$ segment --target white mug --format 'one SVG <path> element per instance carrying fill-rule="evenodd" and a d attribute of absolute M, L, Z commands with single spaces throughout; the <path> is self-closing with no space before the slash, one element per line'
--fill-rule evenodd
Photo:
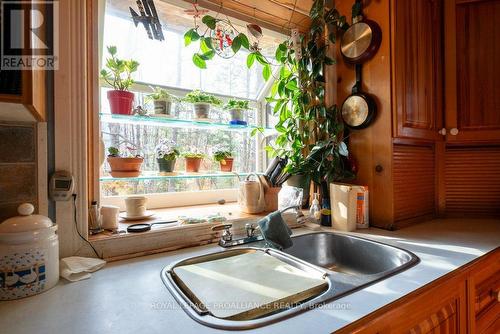
<path fill-rule="evenodd" d="M 110 205 L 103 205 L 100 210 L 102 218 L 102 228 L 107 229 L 117 229 L 118 225 L 119 207 Z"/>
<path fill-rule="evenodd" d="M 142 196 L 132 196 L 134 197 L 129 197 L 125 199 L 126 209 L 127 216 L 132 217 L 141 217 L 145 215 L 146 211 L 146 206 L 147 198 Z"/>

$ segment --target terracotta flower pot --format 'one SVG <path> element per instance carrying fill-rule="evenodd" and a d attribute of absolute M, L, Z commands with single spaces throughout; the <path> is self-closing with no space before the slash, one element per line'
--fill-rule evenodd
<path fill-rule="evenodd" d="M 173 160 L 157 159 L 157 162 L 159 166 L 159 169 L 160 173 L 169 173 L 174 171 L 176 161 L 175 159 Z"/>
<path fill-rule="evenodd" d="M 107 92 L 107 96 L 110 106 L 111 113 L 114 114 L 130 115 L 133 113 L 133 109 L 134 93 L 126 91 L 116 90 L 112 90 Z"/>
<path fill-rule="evenodd" d="M 220 170 L 223 172 L 232 172 L 234 158 L 227 158 L 221 161 L 220 162 Z"/>
<path fill-rule="evenodd" d="M 114 177 L 118 178 L 123 177 L 136 177 L 140 175 L 140 171 L 142 164 L 144 160 L 142 157 L 124 158 L 120 157 L 107 157 L 107 160 L 111 168 L 110 174 Z"/>
<path fill-rule="evenodd" d="M 185 158 L 186 164 L 186 172 L 198 172 L 200 168 L 201 163 L 203 159 L 201 158 L 187 158 L 187 157 Z"/>

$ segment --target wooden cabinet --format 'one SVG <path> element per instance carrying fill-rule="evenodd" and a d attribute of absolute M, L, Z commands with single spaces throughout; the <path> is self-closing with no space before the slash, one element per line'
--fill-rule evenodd
<path fill-rule="evenodd" d="M 387 334 L 391 333 L 398 334 L 406 333 L 411 334 L 425 334 L 429 333 L 450 334 L 471 333 L 483 334 L 500 332 L 500 302 L 498 294 L 500 290 L 500 248 L 483 259 L 467 268 L 461 269 L 436 282 L 429 284 L 429 287 L 423 288 L 396 302 L 338 331 L 340 333 L 372 334 L 374 333 Z"/>
<path fill-rule="evenodd" d="M 343 333 L 369 334 L 376 333 L 387 334 L 391 333 L 398 334 L 404 333 L 413 334 L 428 334 L 432 333 L 451 334 L 467 333 L 466 324 L 466 293 L 465 281 L 456 278 L 435 286 L 422 293 L 417 293 L 413 294 L 413 298 L 406 298 L 407 302 L 400 305 L 385 312 L 384 316 L 376 318 L 370 321 L 357 328 L 347 328 L 339 332 Z"/>
<path fill-rule="evenodd" d="M 500 86 L 498 82 L 500 75 L 500 45 L 499 41 L 500 31 L 500 0 L 445 0 L 445 52 L 446 66 L 445 75 L 446 127 L 453 130 L 448 131 L 447 141 L 451 143 L 486 142 L 500 143 Z"/>
<path fill-rule="evenodd" d="M 27 69 L 23 70 L 6 70 L 0 71 L 0 120 L 15 121 L 46 121 L 46 98 L 47 92 L 46 87 L 46 70 L 38 69 Z M 31 22 L 35 19 L 40 19 L 38 15 L 25 15 L 22 26 L 15 28 L 25 32 L 21 40 L 31 46 L 38 45 L 40 38 L 48 33 L 44 28 L 43 21 L 39 22 Z M 23 13 L 29 13 L 30 10 L 38 10 L 44 12 L 46 9 L 44 4 L 32 3 L 25 2 L 16 4 Z M 29 26 L 42 26 L 37 31 L 37 36 L 30 31 Z"/>
<path fill-rule="evenodd" d="M 398 138 L 412 138 L 435 141 L 445 139 L 439 132 L 443 127 L 443 101 L 442 94 L 443 84 L 442 75 L 443 71 L 442 30 L 443 21 L 441 0 L 405 0 L 405 1 L 391 1 L 392 39 L 392 52 L 394 127 L 394 136 Z"/>
<path fill-rule="evenodd" d="M 470 333 L 476 333 L 480 334 L 487 333 L 500 333 L 500 255 L 490 258 L 484 261 L 474 270 L 470 274 L 468 278 L 468 298 L 470 302 L 469 309 L 469 329 Z"/>

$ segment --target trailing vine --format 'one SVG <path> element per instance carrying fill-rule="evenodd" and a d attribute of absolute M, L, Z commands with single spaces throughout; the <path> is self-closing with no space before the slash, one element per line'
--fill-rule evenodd
<path fill-rule="evenodd" d="M 345 17 L 338 12 L 336 8 L 326 9 L 324 0 L 315 0 L 310 10 L 311 26 L 305 35 L 296 40 L 289 39 L 278 45 L 275 52 L 275 62 L 268 60 L 260 51 L 256 45 L 250 45 L 248 36 L 234 29 L 237 33 L 230 46 L 235 54 L 243 49 L 248 50 L 247 63 L 249 69 L 257 63 L 262 64 L 262 75 L 266 81 L 270 79 L 274 68 L 278 74 L 272 87 L 268 102 L 274 103 L 273 113 L 280 118 L 275 127 L 278 133 L 275 144 L 266 148 L 272 155 L 289 157 L 288 171 L 294 174 L 308 174 L 317 185 L 324 181 L 330 182 L 353 177 L 352 168 L 347 147 L 343 140 L 344 126 L 339 114 L 339 110 L 336 105 L 328 107 L 325 103 L 325 79 L 324 72 L 325 66 L 335 65 L 335 61 L 327 55 L 328 47 L 335 43 L 338 30 L 348 28 Z M 201 34 L 198 27 L 191 29 L 184 36 L 186 45 L 198 40 L 200 44 L 199 51 L 193 55 L 193 63 L 200 68 L 206 68 L 207 62 L 215 56 L 211 32 L 221 20 L 207 15 L 201 19 L 208 28 Z M 228 19 L 224 24 L 230 24 Z"/>

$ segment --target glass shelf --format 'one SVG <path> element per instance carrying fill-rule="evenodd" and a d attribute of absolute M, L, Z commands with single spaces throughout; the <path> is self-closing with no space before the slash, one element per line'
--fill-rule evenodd
<path fill-rule="evenodd" d="M 136 124 L 162 127 L 166 126 L 178 128 L 197 129 L 208 129 L 243 132 L 250 132 L 260 127 L 250 125 L 245 126 L 241 125 L 233 125 L 226 123 L 220 123 L 202 120 L 188 120 L 166 117 L 143 116 L 135 115 L 123 115 L 100 113 L 100 118 L 102 122 L 110 123 L 131 124 Z M 263 129 L 265 135 L 271 134 L 275 132 L 275 130 L 270 128 Z"/>
<path fill-rule="evenodd" d="M 130 181 L 142 181 L 157 180 L 157 181 L 177 179 L 191 179 L 214 178 L 225 178 L 246 177 L 252 173 L 223 172 L 202 172 L 198 173 L 176 172 L 164 174 L 160 174 L 156 172 L 146 172 L 137 177 L 123 178 L 115 178 L 111 176 L 100 176 L 100 182 Z"/>

